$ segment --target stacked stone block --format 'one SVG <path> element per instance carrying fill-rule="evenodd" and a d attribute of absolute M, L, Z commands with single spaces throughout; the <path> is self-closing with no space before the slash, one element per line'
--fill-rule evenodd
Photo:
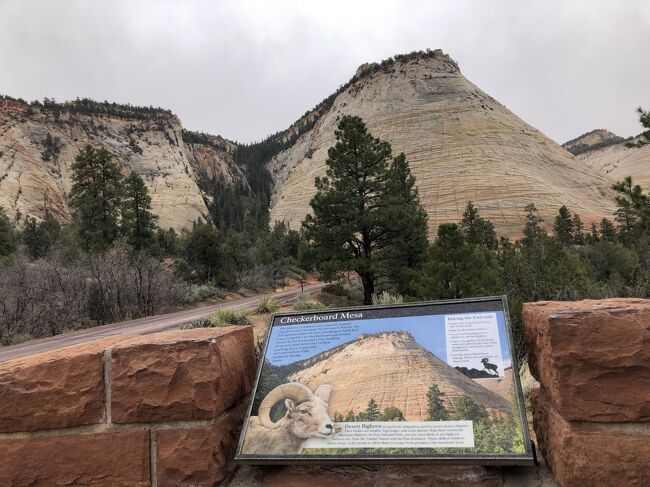
<path fill-rule="evenodd" d="M 88 486 L 111 485 L 139 486 L 196 485 L 214 485 L 225 479 L 233 469 L 232 459 L 255 374 L 255 353 L 251 326 L 166 332 L 142 337 L 120 336 L 7 362 L 0 365 L 0 485 L 81 485 Z"/>
<path fill-rule="evenodd" d="M 534 427 L 540 449 L 561 487 L 604 486 L 650 486 L 650 300 L 634 299 L 607 299 L 576 302 L 542 302 L 525 304 L 523 313 L 524 335 L 529 351 L 529 363 L 532 374 L 541 384 L 532 396 Z"/>

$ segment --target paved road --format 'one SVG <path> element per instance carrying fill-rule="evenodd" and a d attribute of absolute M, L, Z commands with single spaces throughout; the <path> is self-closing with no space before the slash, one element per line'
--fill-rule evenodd
<path fill-rule="evenodd" d="M 139 335 L 144 335 L 178 328 L 181 324 L 201 318 L 206 317 L 219 308 L 226 307 L 236 310 L 253 310 L 259 302 L 259 296 L 257 296 L 177 312 L 95 327 L 61 335 L 32 341 L 17 345 L 0 348 L 0 363 L 9 360 L 54 349 L 120 334 Z M 301 292 L 301 288 L 291 288 L 270 295 L 283 304 L 290 302 L 296 298 Z M 304 292 L 311 292 L 320 290 L 324 283 L 316 283 L 304 286 Z"/>

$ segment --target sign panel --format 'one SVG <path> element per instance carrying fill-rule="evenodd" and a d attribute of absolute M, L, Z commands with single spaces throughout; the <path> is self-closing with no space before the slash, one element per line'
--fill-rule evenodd
<path fill-rule="evenodd" d="M 278 314 L 273 315 L 265 348 L 260 363 L 252 401 L 245 419 L 236 459 L 241 463 L 264 464 L 316 463 L 390 463 L 428 461 L 481 464 L 521 465 L 534 463 L 513 349 L 505 297 L 475 299 Z"/>

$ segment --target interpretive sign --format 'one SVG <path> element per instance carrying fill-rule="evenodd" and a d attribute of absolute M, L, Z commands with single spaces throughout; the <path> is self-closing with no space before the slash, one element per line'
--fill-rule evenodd
<path fill-rule="evenodd" d="M 533 463 L 533 457 L 512 343 L 505 297 L 486 298 L 274 314 L 259 367 L 252 401 L 245 419 L 236 459 L 241 462 L 254 464 L 407 462 L 430 461 L 482 464 L 519 465 Z"/>

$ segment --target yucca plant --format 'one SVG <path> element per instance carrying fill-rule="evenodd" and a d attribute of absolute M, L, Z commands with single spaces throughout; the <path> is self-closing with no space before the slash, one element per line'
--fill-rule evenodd
<path fill-rule="evenodd" d="M 210 315 L 210 320 L 215 327 L 224 327 L 236 325 L 246 325 L 250 324 L 249 318 L 250 314 L 248 311 L 235 311 L 229 308 L 221 308 Z"/>
<path fill-rule="evenodd" d="M 258 314 L 265 314 L 272 313 L 276 311 L 280 308 L 280 303 L 275 299 L 269 296 L 261 296 L 257 307 L 255 311 Z"/>

